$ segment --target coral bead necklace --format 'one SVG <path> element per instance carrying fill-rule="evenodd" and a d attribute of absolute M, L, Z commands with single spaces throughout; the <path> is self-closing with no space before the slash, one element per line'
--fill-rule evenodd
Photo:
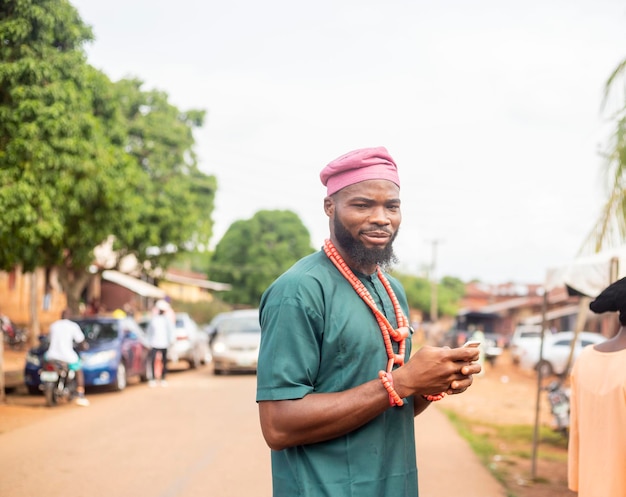
<path fill-rule="evenodd" d="M 324 245 L 324 250 L 326 254 L 340 272 L 352 286 L 356 292 L 372 311 L 376 319 L 381 331 L 389 360 L 387 366 L 387 371 L 390 372 L 394 365 L 403 365 L 406 346 L 406 339 L 409 334 L 408 321 L 401 308 L 398 300 L 389 282 L 379 267 L 377 267 L 377 274 L 391 300 L 398 324 L 398 329 L 394 329 L 384 314 L 378 309 L 374 300 L 368 290 L 347 265 L 335 247 L 331 240 L 327 239 Z M 399 349 L 397 355 L 393 350 L 391 339 L 399 343 Z"/>
<path fill-rule="evenodd" d="M 390 284 L 381 269 L 377 265 L 377 274 L 392 302 L 398 325 L 398 329 L 394 329 L 386 317 L 377 307 L 375 302 L 367 289 L 351 270 L 337 250 L 331 240 L 326 239 L 324 245 L 324 252 L 339 271 L 350 284 L 356 292 L 372 311 L 376 319 L 382 334 L 388 358 L 387 369 L 379 371 L 379 377 L 383 385 L 388 392 L 391 405 L 402 406 L 403 402 L 393 387 L 393 378 L 391 374 L 394 365 L 403 366 L 406 347 L 406 339 L 409 335 L 408 320 L 402 311 L 398 300 Z M 440 401 L 446 394 L 443 392 L 436 395 L 422 395 L 427 401 Z M 393 350 L 391 339 L 399 344 L 397 355 Z"/>
<path fill-rule="evenodd" d="M 386 317 L 378 308 L 370 293 L 364 285 L 351 270 L 337 250 L 331 240 L 327 239 L 324 245 L 324 251 L 335 266 L 351 285 L 356 292 L 372 311 L 380 328 L 388 357 L 387 369 L 378 373 L 381 381 L 389 393 L 391 405 L 404 405 L 402 400 L 395 391 L 393 387 L 393 379 L 390 373 L 394 365 L 403 366 L 406 347 L 406 340 L 409 335 L 408 321 L 401 308 L 398 300 L 389 282 L 379 267 L 377 267 L 377 274 L 387 293 L 392 303 L 398 325 L 397 330 L 392 326 Z M 399 344 L 397 353 L 393 351 L 392 339 Z"/>

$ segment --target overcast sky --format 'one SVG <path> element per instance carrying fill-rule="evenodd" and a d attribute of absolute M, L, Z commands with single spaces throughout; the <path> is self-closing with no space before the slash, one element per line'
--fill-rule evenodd
<path fill-rule="evenodd" d="M 206 124 L 197 134 L 197 152 L 202 170 L 217 177 L 214 245 L 235 220 L 251 218 L 260 209 L 288 209 L 297 213 L 311 233 L 313 246 L 320 247 L 328 233 L 328 220 L 322 209 L 325 192 L 318 173 L 331 160 L 355 148 L 385 145 L 399 166 L 404 220 L 395 246 L 402 270 L 416 274 L 435 262 L 435 275 L 494 282 L 542 283 L 548 268 L 572 261 L 598 215 L 605 195 L 600 152 L 605 149 L 613 129 L 601 111 L 603 86 L 611 72 L 626 55 L 626 3 L 616 0 L 433 1 L 413 0 L 318 0 L 310 3 L 293 0 L 177 0 L 73 0 L 83 20 L 94 28 L 95 41 L 87 47 L 89 62 L 115 80 L 131 76 L 145 81 L 144 89 L 163 90 L 180 110 L 206 109 Z"/>

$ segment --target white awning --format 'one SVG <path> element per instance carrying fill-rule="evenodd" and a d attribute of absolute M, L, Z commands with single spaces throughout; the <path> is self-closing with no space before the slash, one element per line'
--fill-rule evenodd
<path fill-rule="evenodd" d="M 594 298 L 613 282 L 626 276 L 626 245 L 579 258 L 575 260 L 570 264 L 559 267 L 548 269 L 546 279 L 546 290 L 565 285 L 586 296 Z"/>
<path fill-rule="evenodd" d="M 215 291 L 227 291 L 232 289 L 232 285 L 226 283 L 216 282 L 204 279 L 181 276 L 167 271 L 163 279 L 170 282 L 185 285 L 197 287 Z"/>
<path fill-rule="evenodd" d="M 129 275 L 113 270 L 106 270 L 102 272 L 102 278 L 106 280 L 124 287 L 141 296 L 154 298 L 156 299 L 165 298 L 166 294 L 163 290 L 149 283 Z"/>
<path fill-rule="evenodd" d="M 548 321 L 555 319 L 561 318 L 561 317 L 577 315 L 580 309 L 578 304 L 573 304 L 575 305 L 570 305 L 551 310 L 546 312 L 545 319 Z M 543 321 L 543 314 L 536 314 L 521 320 L 521 324 L 538 324 L 540 325 Z"/>

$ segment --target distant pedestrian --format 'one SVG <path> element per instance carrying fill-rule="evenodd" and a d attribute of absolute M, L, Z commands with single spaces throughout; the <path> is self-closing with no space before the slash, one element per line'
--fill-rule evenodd
<path fill-rule="evenodd" d="M 165 310 L 165 315 L 168 317 L 172 324 L 175 324 L 176 320 L 176 315 L 174 310 L 171 305 L 169 297 L 164 298 L 166 299 L 161 299 L 157 300 L 153 309 L 153 315 L 157 315 L 161 310 Z"/>
<path fill-rule="evenodd" d="M 167 364 L 167 351 L 174 341 L 174 326 L 167 314 L 170 307 L 165 301 L 158 301 L 155 306 L 156 310 L 149 323 L 147 330 L 148 340 L 151 347 L 150 355 L 151 373 L 151 377 L 149 381 L 149 386 L 156 386 L 158 380 L 161 386 L 166 386 Z M 156 377 L 156 367 L 157 355 L 160 356 L 161 362 L 159 377 Z"/>
<path fill-rule="evenodd" d="M 589 306 L 594 313 L 619 312 L 619 331 L 613 338 L 598 344 L 585 347 L 573 365 L 570 380 L 571 391 L 570 402 L 570 431 L 568 449 L 568 486 L 570 490 L 577 492 L 579 497 L 626 497 L 626 277 L 608 286 Z"/>

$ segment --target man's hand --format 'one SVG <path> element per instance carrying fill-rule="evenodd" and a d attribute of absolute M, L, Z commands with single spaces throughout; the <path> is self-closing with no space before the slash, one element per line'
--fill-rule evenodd
<path fill-rule="evenodd" d="M 476 362 L 479 357 L 479 351 L 475 348 L 457 348 L 453 349 L 428 346 L 424 346 L 415 353 L 406 364 L 393 372 L 395 389 L 402 398 L 411 395 L 436 395 L 442 392 L 453 394 L 463 393 L 472 383 L 472 375 L 481 372 L 481 366 Z"/>

